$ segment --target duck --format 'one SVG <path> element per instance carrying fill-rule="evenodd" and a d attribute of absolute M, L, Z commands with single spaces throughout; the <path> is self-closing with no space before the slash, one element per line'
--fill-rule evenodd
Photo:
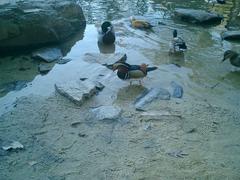
<path fill-rule="evenodd" d="M 111 22 L 110 21 L 106 21 L 104 22 L 103 22 L 99 31 L 98 32 L 98 42 L 104 44 L 108 45 L 112 45 L 115 41 L 116 40 L 114 28 Z"/>
<path fill-rule="evenodd" d="M 123 80 L 139 80 L 140 85 L 141 83 L 141 79 L 142 79 L 147 76 L 148 72 L 152 71 L 157 69 L 157 67 L 148 67 L 148 65 L 144 63 L 140 65 L 131 65 L 123 61 L 121 61 L 114 63 L 112 66 L 112 70 L 115 71 L 117 70 L 117 75 L 119 79 Z M 131 85 L 131 81 L 130 82 Z"/>
<path fill-rule="evenodd" d="M 142 29 L 150 29 L 155 26 L 152 25 L 148 22 L 144 20 L 138 20 L 134 18 L 136 17 L 131 16 L 130 18 L 131 26 L 135 28 Z"/>
<path fill-rule="evenodd" d="M 231 64 L 236 67 L 240 67 L 240 56 L 237 52 L 230 50 L 228 50 L 224 52 L 224 57 L 222 61 L 223 62 L 228 59 L 229 59 Z"/>
<path fill-rule="evenodd" d="M 226 1 L 224 0 L 205 0 L 205 2 L 210 3 L 216 4 L 214 3 L 222 4 L 226 4 Z"/>
<path fill-rule="evenodd" d="M 174 29 L 173 32 L 173 38 L 170 42 L 169 45 L 170 47 L 169 54 L 179 53 L 179 52 L 181 53 L 187 50 L 187 46 L 184 40 L 180 37 L 178 37 L 178 34 L 176 29 Z"/>

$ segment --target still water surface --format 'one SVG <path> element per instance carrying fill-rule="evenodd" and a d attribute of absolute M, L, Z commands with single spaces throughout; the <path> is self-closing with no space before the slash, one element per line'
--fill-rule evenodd
<path fill-rule="evenodd" d="M 187 81 L 180 77 L 180 81 L 185 82 L 190 91 L 188 92 L 194 96 L 202 96 L 207 99 L 213 99 L 213 103 L 230 105 L 234 108 L 239 106 L 240 99 L 239 92 L 240 85 L 239 76 L 240 72 L 232 72 L 232 67 L 229 62 L 220 63 L 225 50 L 230 49 L 238 51 L 240 48 L 240 43 L 229 42 L 221 40 L 220 33 L 225 30 L 224 26 L 231 17 L 230 15 L 236 4 L 236 1 L 227 1 L 227 5 L 215 5 L 214 7 L 204 1 L 179 1 L 175 0 L 169 1 L 154 1 L 142 0 L 128 1 L 124 0 L 118 1 L 108 1 L 101 0 L 97 1 L 80 1 L 78 2 L 82 7 L 87 20 L 87 25 L 82 40 L 76 41 L 66 52 L 66 58 L 70 58 L 74 61 L 81 61 L 81 56 L 86 53 L 96 52 L 107 53 L 122 52 L 128 54 L 128 62 L 138 64 L 144 62 L 159 66 L 174 63 L 180 64 L 192 72 Z M 18 96 L 18 94 L 24 95 L 26 92 L 31 93 L 38 92 L 42 94 L 43 87 L 47 87 L 43 94 L 50 94 L 54 88 L 43 85 L 45 83 L 51 86 L 58 78 L 58 69 L 64 70 L 68 66 L 71 66 L 71 63 L 67 66 L 55 65 L 51 72 L 45 76 L 38 75 L 37 68 L 37 63 L 27 56 L 27 55 L 16 57 L 5 57 L 0 60 L 1 78 L 1 86 L 16 81 L 25 81 L 29 82 L 27 88 L 21 92 L 11 91 L 8 96 Z M 215 11 L 224 15 L 225 19 L 220 25 L 211 27 L 204 27 L 192 25 L 172 20 L 171 15 L 172 10 L 177 7 L 200 9 Z M 112 20 L 115 27 L 117 38 L 115 46 L 110 49 L 105 49 L 97 45 L 97 29 L 103 20 Z M 173 29 L 177 29 L 179 33 L 185 40 L 188 46 L 188 50 L 185 54 L 185 57 L 180 61 L 175 61 L 174 58 L 168 56 L 169 42 L 171 39 Z M 152 31 L 143 31 L 130 28 L 129 17 L 133 15 L 138 16 L 143 16 L 151 22 L 155 26 Z M 4 102 L 9 101 L 8 97 L 4 97 Z M 27 68 L 26 72 L 21 70 L 22 67 Z M 3 92 L 0 96 L 4 96 L 7 92 Z M 75 66 L 73 62 L 72 68 L 73 72 Z M 154 77 L 158 80 L 162 77 Z"/>

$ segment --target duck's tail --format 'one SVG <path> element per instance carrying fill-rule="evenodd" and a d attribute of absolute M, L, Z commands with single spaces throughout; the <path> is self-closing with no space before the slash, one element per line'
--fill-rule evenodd
<path fill-rule="evenodd" d="M 149 23 L 148 26 L 149 29 L 153 28 L 151 27 L 155 27 L 155 26 Z"/>
<path fill-rule="evenodd" d="M 155 66 L 153 67 L 147 67 L 147 72 L 152 71 L 157 69 L 159 68 Z"/>

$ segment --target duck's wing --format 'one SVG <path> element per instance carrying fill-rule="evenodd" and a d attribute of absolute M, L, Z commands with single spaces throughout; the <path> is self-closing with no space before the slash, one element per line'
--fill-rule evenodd
<path fill-rule="evenodd" d="M 106 33 L 108 34 L 104 34 L 102 37 L 102 42 L 105 44 L 113 44 L 114 43 L 116 38 L 115 39 L 115 34 L 111 33 Z"/>
<path fill-rule="evenodd" d="M 237 54 L 237 55 L 231 58 L 230 60 L 231 64 L 237 67 L 240 67 L 240 55 Z"/>
<path fill-rule="evenodd" d="M 145 29 L 151 28 L 154 26 L 152 25 L 148 22 L 143 20 L 133 20 L 132 22 L 132 26 L 136 28 L 147 28 Z"/>
<path fill-rule="evenodd" d="M 140 67 L 142 66 L 136 65 L 130 65 L 129 72 L 129 78 L 132 79 L 136 79 L 145 77 L 147 75 L 146 72 L 147 71 L 145 71 Z"/>
<path fill-rule="evenodd" d="M 154 66 L 156 67 L 147 67 L 147 72 L 156 70 L 158 67 Z"/>
<path fill-rule="evenodd" d="M 180 37 L 179 37 L 175 40 L 174 41 L 174 46 L 179 48 L 179 50 L 186 50 L 187 48 L 187 46 L 184 40 Z"/>

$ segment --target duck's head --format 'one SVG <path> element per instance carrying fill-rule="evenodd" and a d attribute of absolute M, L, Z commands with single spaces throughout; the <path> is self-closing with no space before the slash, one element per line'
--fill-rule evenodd
<path fill-rule="evenodd" d="M 176 38 L 177 36 L 177 30 L 175 28 L 173 31 L 173 38 Z"/>
<path fill-rule="evenodd" d="M 111 22 L 107 21 L 106 21 L 102 23 L 101 28 L 103 33 L 107 33 L 105 32 L 109 31 L 109 28 L 110 30 L 112 26 Z"/>
<path fill-rule="evenodd" d="M 237 55 L 237 53 L 231 50 L 226 50 L 228 51 L 225 51 L 223 60 L 222 61 L 222 62 L 226 60 L 226 59 L 230 59 L 235 56 Z"/>
<path fill-rule="evenodd" d="M 114 63 L 112 66 L 112 70 L 114 71 L 118 69 L 118 67 L 122 65 L 122 63 L 120 62 L 116 62 L 118 63 Z"/>
<path fill-rule="evenodd" d="M 130 20 L 131 22 L 136 20 L 134 16 L 130 16 Z"/>

